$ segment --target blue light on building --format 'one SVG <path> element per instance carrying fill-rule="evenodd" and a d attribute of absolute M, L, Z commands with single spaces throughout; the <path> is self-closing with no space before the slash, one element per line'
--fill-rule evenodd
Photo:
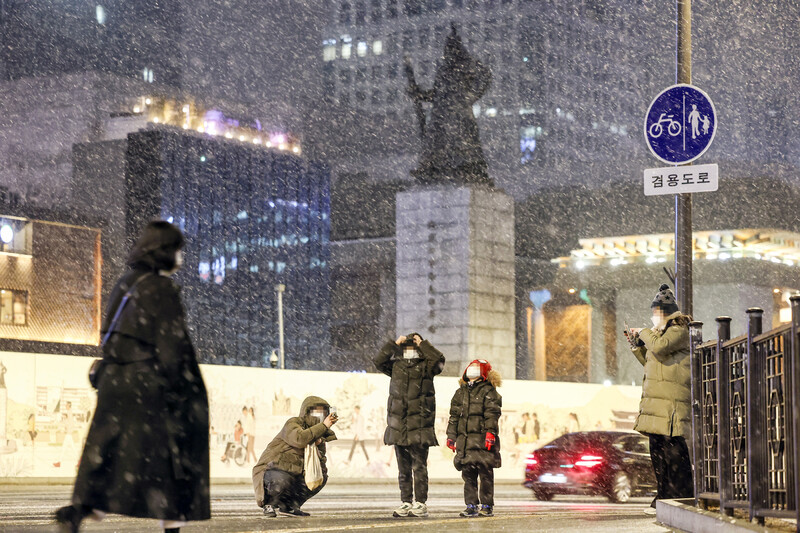
<path fill-rule="evenodd" d="M 329 349 L 329 257 L 330 217 L 329 170 L 322 165 L 282 151 L 164 128 L 132 134 L 128 139 L 128 234 L 133 235 L 150 219 L 171 217 L 186 235 L 185 267 L 175 278 L 182 286 L 190 330 L 202 362 L 261 366 L 264 354 L 278 346 L 276 284 L 285 284 L 284 311 L 287 368 L 322 368 Z M 198 154 L 210 155 L 203 162 Z"/>

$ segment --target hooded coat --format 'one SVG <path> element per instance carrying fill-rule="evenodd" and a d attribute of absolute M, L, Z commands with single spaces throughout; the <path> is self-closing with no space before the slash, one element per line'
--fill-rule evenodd
<path fill-rule="evenodd" d="M 403 348 L 390 340 L 381 350 L 374 362 L 377 369 L 391 378 L 387 410 L 387 426 L 384 436 L 384 443 L 388 445 L 409 446 L 413 445 L 434 446 L 438 445 L 434 428 L 436 408 L 433 378 L 442 372 L 445 361 L 444 355 L 427 341 L 422 341 L 418 348 L 419 358 L 407 360 L 403 358 Z"/>
<path fill-rule="evenodd" d="M 142 241 L 151 244 L 160 237 L 151 233 L 167 232 L 166 240 L 174 241 L 177 228 L 149 228 L 134 249 L 132 268 L 120 278 L 110 296 L 102 331 L 112 331 L 103 348 L 104 366 L 98 378 L 97 405 L 83 451 L 73 493 L 73 503 L 103 511 L 136 517 L 188 521 L 210 519 L 209 478 L 209 426 L 207 393 L 187 330 L 178 285 L 158 272 L 174 266 L 174 254 L 153 253 L 157 247 L 142 248 Z M 134 283 L 141 279 L 113 328 L 112 319 L 123 296 Z"/>
<path fill-rule="evenodd" d="M 304 474 L 304 454 L 306 446 L 318 439 L 322 439 L 322 443 L 317 446 L 323 471 L 327 476 L 326 457 L 326 443 L 337 439 L 334 432 L 309 414 L 312 407 L 323 405 L 329 412 L 330 406 L 324 399 L 314 396 L 309 396 L 302 403 L 299 416 L 291 418 L 287 421 L 282 429 L 269 444 L 252 470 L 252 478 L 256 501 L 259 507 L 263 507 L 265 498 L 263 481 L 265 471 L 273 469 L 281 470 L 294 475 Z"/>
<path fill-rule="evenodd" d="M 639 334 L 639 339 L 645 344 L 633 349 L 633 353 L 644 367 L 644 374 L 640 407 L 634 429 L 642 433 L 663 435 L 671 437 L 689 437 L 691 430 L 691 404 L 689 345 L 688 316 L 682 314 L 678 311 L 668 316 L 664 330 L 645 328 Z"/>
<path fill-rule="evenodd" d="M 455 392 L 451 402 L 447 432 L 447 438 L 455 442 L 456 452 L 453 463 L 458 471 L 465 465 L 481 465 L 487 468 L 499 468 L 501 464 L 499 429 L 499 419 L 501 415 L 502 398 L 496 389 L 501 383 L 501 375 L 495 370 L 484 371 L 482 364 L 482 376 L 477 381 L 469 382 L 464 374 L 459 381 L 460 388 Z M 491 450 L 486 449 L 486 432 L 492 433 L 496 438 Z"/>

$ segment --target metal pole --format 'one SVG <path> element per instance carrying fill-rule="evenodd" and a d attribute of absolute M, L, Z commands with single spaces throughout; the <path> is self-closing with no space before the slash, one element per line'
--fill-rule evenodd
<path fill-rule="evenodd" d="M 703 343 L 702 336 L 703 322 L 694 321 L 689 324 L 690 336 L 690 361 L 692 438 L 690 443 L 693 467 L 693 475 L 695 504 L 698 508 L 700 503 L 699 496 L 701 492 L 703 475 L 702 466 L 703 449 L 701 449 L 702 441 L 701 433 L 703 429 L 701 404 L 702 394 L 702 362 L 701 357 L 702 351 L 697 348 Z"/>
<path fill-rule="evenodd" d="M 675 280 L 678 304 L 683 313 L 691 315 L 693 311 L 693 304 L 692 261 L 693 257 L 692 234 L 692 203 L 691 194 L 680 194 L 675 196 L 675 271 L 676 275 Z M 676 83 L 691 84 L 691 0 L 677 0 L 677 26 Z"/>
<path fill-rule="evenodd" d="M 800 387 L 800 329 L 800 296 L 795 295 L 790 298 L 792 313 L 791 329 L 790 333 L 791 337 L 789 350 L 784 352 L 784 368 L 786 373 L 784 377 L 785 382 L 791 386 L 791 393 L 787 395 L 792 400 L 786 399 L 786 412 L 791 412 L 791 417 L 786 420 L 785 426 L 791 433 L 792 446 L 786 449 L 792 453 L 792 467 L 787 471 L 786 486 L 793 491 L 788 502 L 794 506 L 795 516 L 797 520 L 796 531 L 800 533 L 800 410 L 796 402 L 799 395 Z"/>
<path fill-rule="evenodd" d="M 745 438 L 747 458 L 747 489 L 749 517 L 751 521 L 756 521 L 763 526 L 765 522 L 763 516 L 756 517 L 756 512 L 767 508 L 769 470 L 767 466 L 767 417 L 763 415 L 768 411 L 766 397 L 767 387 L 765 382 L 767 373 L 766 358 L 754 343 L 754 338 L 763 333 L 763 309 L 750 307 L 747 311 L 748 320 L 747 333 L 746 384 L 746 423 L 747 433 Z"/>
<path fill-rule="evenodd" d="M 283 309 L 283 294 L 285 290 L 285 284 L 280 284 L 276 286 L 278 298 L 278 310 L 279 332 L 279 346 L 280 368 L 285 370 L 284 332 Z"/>
<path fill-rule="evenodd" d="M 723 346 L 730 338 L 730 329 L 732 318 L 724 316 L 716 319 L 718 327 L 717 350 L 717 412 L 718 436 L 717 443 L 718 471 L 720 506 L 720 513 L 729 516 L 733 516 L 733 509 L 725 506 L 730 499 L 731 487 L 730 483 L 731 477 L 730 444 L 731 437 L 730 424 L 731 415 L 730 408 L 730 351 Z"/>

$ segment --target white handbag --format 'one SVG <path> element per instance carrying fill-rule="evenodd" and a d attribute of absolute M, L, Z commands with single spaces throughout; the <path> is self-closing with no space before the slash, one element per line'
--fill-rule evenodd
<path fill-rule="evenodd" d="M 315 490 L 323 484 L 324 477 L 321 465 L 321 462 L 318 449 L 314 442 L 305 447 L 304 458 L 304 476 L 305 482 L 309 490 Z"/>

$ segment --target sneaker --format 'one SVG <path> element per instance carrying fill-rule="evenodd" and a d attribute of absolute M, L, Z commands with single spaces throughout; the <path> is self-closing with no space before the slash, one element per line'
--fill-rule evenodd
<path fill-rule="evenodd" d="M 494 516 L 493 513 L 493 507 L 489 505 L 482 505 L 480 510 L 479 512 L 479 516 L 484 517 L 490 517 Z"/>
<path fill-rule="evenodd" d="M 415 502 L 409 512 L 411 516 L 420 518 L 428 516 L 428 512 L 426 504 L 419 502 Z"/>
<path fill-rule="evenodd" d="M 263 515 L 266 517 L 273 518 L 277 517 L 277 514 L 273 506 L 269 505 L 265 505 L 264 507 L 263 505 Z"/>
<path fill-rule="evenodd" d="M 305 512 L 298 508 L 292 508 L 286 507 L 288 508 L 279 508 L 278 512 L 282 515 L 296 517 L 306 517 L 311 515 L 309 513 Z"/>
<path fill-rule="evenodd" d="M 467 508 L 458 515 L 464 517 L 470 518 L 479 516 L 478 507 L 479 506 L 470 504 L 465 507 Z"/>
<path fill-rule="evenodd" d="M 401 506 L 397 508 L 393 512 L 393 517 L 408 517 L 409 513 L 413 507 L 411 503 L 407 502 L 403 502 Z"/>

